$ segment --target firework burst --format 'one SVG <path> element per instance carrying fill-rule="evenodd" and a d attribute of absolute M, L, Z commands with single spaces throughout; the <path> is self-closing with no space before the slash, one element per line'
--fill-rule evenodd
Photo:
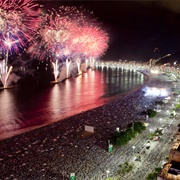
<path fill-rule="evenodd" d="M 0 0 L 0 40 L 1 40 L 0 44 L 1 48 L 5 51 L 7 51 L 7 47 L 11 53 L 19 53 L 20 49 L 22 49 L 27 46 L 27 42 L 29 42 L 33 39 L 33 35 L 35 34 L 38 27 L 40 21 L 39 14 L 39 5 L 34 3 L 32 0 Z M 12 44 L 8 43 L 8 44 L 5 42 L 13 42 Z"/>
<path fill-rule="evenodd" d="M 0 0 L 0 43 L 1 59 L 5 59 L 5 63 L 0 64 L 6 66 L 2 69 L 7 69 L 8 63 L 8 58 L 9 54 L 12 54 L 17 55 L 21 52 L 25 52 L 24 51 L 28 44 L 33 38 L 34 34 L 35 34 L 38 27 L 40 21 L 39 14 L 39 5 L 34 3 L 32 0 Z M 7 80 L 2 82 L 5 87 L 9 74 L 6 70 L 2 72 L 7 72 L 2 76 L 8 76 L 3 79 Z"/>
<path fill-rule="evenodd" d="M 91 62 L 90 63 L 92 67 L 94 63 L 96 58 L 98 58 L 104 54 L 108 47 L 109 38 L 107 33 L 98 26 L 91 25 L 89 26 L 82 26 L 79 30 L 79 32 L 76 38 L 76 42 L 75 45 L 77 48 L 76 47 L 76 52 L 80 58 L 81 57 L 82 57 L 86 59 L 86 65 L 88 58 Z"/>
<path fill-rule="evenodd" d="M 45 60 L 47 56 L 51 56 L 52 60 L 56 59 L 56 54 L 58 54 L 58 58 L 62 58 L 68 56 L 69 58 L 69 53 L 66 52 L 72 52 L 75 46 L 73 46 L 74 42 L 74 37 L 77 35 L 78 29 L 81 26 L 87 24 L 87 17 L 85 16 L 86 12 L 81 7 L 79 11 L 76 7 L 61 6 L 58 10 L 53 9 L 48 11 L 48 14 L 43 14 L 42 19 L 43 19 L 39 36 L 37 39 L 36 43 L 34 43 L 34 48 L 33 47 L 32 47 L 30 51 L 33 52 L 33 49 L 38 47 L 38 51 L 33 54 L 41 60 Z M 43 50 L 46 49 L 46 51 Z"/>
<path fill-rule="evenodd" d="M 105 51 L 108 47 L 108 38 L 109 40 L 107 33 L 104 31 L 99 27 L 89 26 L 85 26 L 87 27 L 82 27 L 81 32 L 81 34 L 79 36 L 79 43 L 80 41 L 82 48 L 83 46 L 83 53 L 85 57 L 94 57 L 96 58 L 102 56 Z"/>

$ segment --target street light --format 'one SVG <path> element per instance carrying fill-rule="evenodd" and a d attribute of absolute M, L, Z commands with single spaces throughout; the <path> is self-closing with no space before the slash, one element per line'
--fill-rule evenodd
<path fill-rule="evenodd" d="M 151 134 L 152 130 L 150 127 L 150 130 L 149 128 Z"/>
<path fill-rule="evenodd" d="M 133 155 L 134 153 L 135 146 L 132 146 L 133 150 Z"/>
<path fill-rule="evenodd" d="M 107 175 L 107 179 L 108 178 L 110 171 L 108 170 L 106 170 Z"/>

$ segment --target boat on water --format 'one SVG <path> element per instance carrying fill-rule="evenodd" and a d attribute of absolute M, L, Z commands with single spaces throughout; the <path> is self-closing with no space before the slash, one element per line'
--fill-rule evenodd
<path fill-rule="evenodd" d="M 9 89 L 13 88 L 13 86 L 3 86 L 5 87 L 0 87 L 0 90 Z"/>

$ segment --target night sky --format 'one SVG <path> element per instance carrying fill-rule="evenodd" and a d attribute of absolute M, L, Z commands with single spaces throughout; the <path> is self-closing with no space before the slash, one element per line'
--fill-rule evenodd
<path fill-rule="evenodd" d="M 180 1 L 120 1 L 122 0 L 116 1 L 64 1 L 47 1 L 46 2 L 38 1 L 39 3 L 43 3 L 45 8 L 57 7 L 62 5 L 77 6 L 82 6 L 86 9 L 93 12 L 95 17 L 101 22 L 108 33 L 110 37 L 109 47 L 105 54 L 100 58 L 106 60 L 117 60 L 122 59 L 143 61 L 147 61 L 151 58 L 158 58 L 167 54 L 171 54 L 180 50 Z M 154 52 L 155 47 L 159 49 Z"/>

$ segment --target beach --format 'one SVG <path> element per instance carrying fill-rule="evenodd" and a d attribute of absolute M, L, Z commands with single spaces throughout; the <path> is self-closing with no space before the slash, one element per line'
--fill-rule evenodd
<path fill-rule="evenodd" d="M 141 112 L 151 108 L 156 108 L 156 102 L 162 98 L 154 97 L 145 97 L 143 89 L 145 86 L 149 86 L 157 84 L 158 86 L 167 87 L 172 87 L 172 81 L 166 81 L 166 75 L 159 76 L 155 75 L 151 77 L 147 78 L 146 83 L 130 92 L 115 98 L 113 100 L 102 106 L 76 115 L 35 130 L 28 132 L 6 139 L 0 141 L 0 179 L 26 180 L 55 179 L 61 180 L 65 179 L 69 179 L 71 173 L 75 173 L 77 180 L 93 179 L 98 168 L 102 163 L 106 164 L 108 159 L 113 157 L 112 153 L 108 153 L 108 141 L 115 132 L 118 126 L 121 130 L 126 129 L 129 124 L 136 121 L 146 122 L 146 117 Z M 85 125 L 92 126 L 94 127 L 94 134 L 85 138 L 81 136 L 84 131 Z"/>

